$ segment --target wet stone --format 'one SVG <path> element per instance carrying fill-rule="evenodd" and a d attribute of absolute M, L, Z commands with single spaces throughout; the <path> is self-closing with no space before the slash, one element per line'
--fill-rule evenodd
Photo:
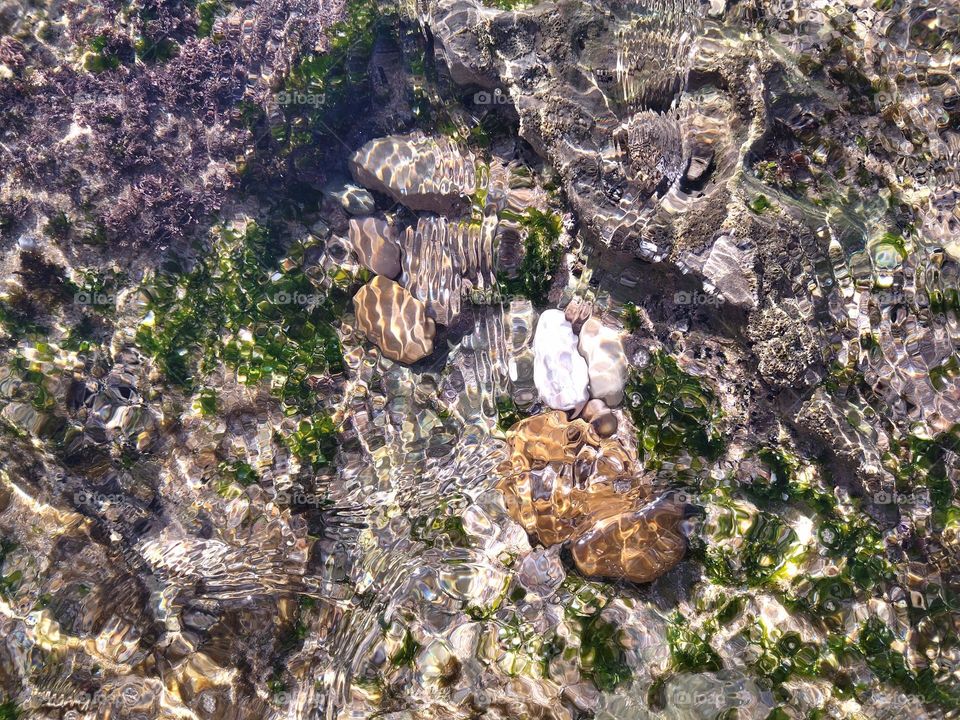
<path fill-rule="evenodd" d="M 395 135 L 372 140 L 351 156 L 348 164 L 355 180 L 366 187 L 388 195 L 413 210 L 443 213 L 448 213 L 463 205 L 463 198 L 472 194 L 476 188 L 476 164 L 471 154 L 460 149 L 455 143 L 444 137 L 433 138 L 417 132 L 409 135 Z"/>
<path fill-rule="evenodd" d="M 683 506 L 665 498 L 643 505 L 649 490 L 639 479 L 639 469 L 634 459 L 615 438 L 601 438 L 593 427 L 582 419 L 568 420 L 564 412 L 554 411 L 521 420 L 506 433 L 510 455 L 498 468 L 501 478 L 498 485 L 510 515 L 546 548 L 572 540 L 574 562 L 583 574 L 592 577 L 621 578 L 640 583 L 651 581 L 676 565 L 685 553 L 686 541 L 678 526 L 683 516 Z M 542 555 L 522 566 L 521 582 L 541 571 Z"/>
<path fill-rule="evenodd" d="M 397 230 L 384 220 L 370 217 L 364 218 L 351 218 L 349 225 L 349 238 L 351 245 L 361 264 L 377 274 L 395 280 L 401 273 L 401 250 L 397 237 Z"/>
<path fill-rule="evenodd" d="M 353 300 L 358 325 L 370 341 L 377 345 L 386 357 L 403 363 L 412 363 L 432 353 L 435 333 L 434 321 L 427 316 L 425 306 L 397 283 L 378 275 L 358 291 Z"/>
<path fill-rule="evenodd" d="M 518 574 L 518 580 L 525 589 L 547 598 L 553 594 L 563 581 L 566 575 L 558 553 L 553 549 L 541 549 L 537 548 L 530 553 L 522 560 Z"/>
<path fill-rule="evenodd" d="M 605 325 L 597 317 L 591 317 L 583 325 L 580 332 L 578 345 L 580 354 L 587 360 L 591 396 L 602 400 L 610 407 L 617 407 L 623 401 L 623 390 L 627 377 L 627 361 L 621 337 L 619 332 Z"/>
<path fill-rule="evenodd" d="M 347 184 L 341 188 L 337 188 L 330 191 L 330 195 L 338 200 L 345 211 L 351 215 L 367 215 L 371 213 L 375 210 L 375 200 L 370 192 L 362 188 L 352 184 Z"/>
<path fill-rule="evenodd" d="M 589 399 L 587 388 L 589 380 L 586 363 L 577 350 L 577 339 L 570 324 L 561 311 L 552 309 L 543 312 L 538 320 L 533 343 L 534 353 L 534 380 L 542 401 L 552 408 L 560 410 L 579 410 Z"/>

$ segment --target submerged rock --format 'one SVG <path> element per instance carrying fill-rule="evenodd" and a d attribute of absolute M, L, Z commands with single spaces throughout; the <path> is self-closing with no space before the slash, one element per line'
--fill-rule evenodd
<path fill-rule="evenodd" d="M 564 412 L 553 411 L 523 419 L 507 432 L 507 442 L 511 452 L 509 459 L 498 468 L 503 477 L 498 486 L 503 494 L 509 512 L 528 532 L 546 546 L 566 541 L 572 537 L 583 522 L 593 514 L 607 515 L 632 508 L 635 500 L 644 497 L 645 489 L 637 481 L 638 467 L 618 441 L 600 439 L 584 420 L 568 420 Z M 614 481 L 621 483 L 614 489 Z"/>
<path fill-rule="evenodd" d="M 678 526 L 683 517 L 683 506 L 667 498 L 662 498 L 638 510 L 614 514 L 598 519 L 575 539 L 572 545 L 572 554 L 578 569 L 587 576 L 617 579 L 622 578 L 633 582 L 644 583 L 652 581 L 676 565 L 683 556 L 686 548 L 686 540 Z"/>
<path fill-rule="evenodd" d="M 401 273 L 401 250 L 397 238 L 397 230 L 382 219 L 368 217 L 360 219 L 351 219 L 349 226 L 349 238 L 353 249 L 361 263 L 375 273 L 394 280 Z"/>
<path fill-rule="evenodd" d="M 592 302 L 582 300 L 584 299 L 576 295 L 566 307 L 564 311 L 564 316 L 568 322 L 570 322 L 575 333 L 579 333 L 583 325 L 591 315 L 593 308 Z"/>
<path fill-rule="evenodd" d="M 607 406 L 601 399 L 591 399 L 584 408 L 581 415 L 585 421 L 589 422 L 596 433 L 601 437 L 610 437 L 616 434 L 619 424 L 618 418 Z"/>
<path fill-rule="evenodd" d="M 463 204 L 464 197 L 472 194 L 476 189 L 476 164 L 471 154 L 462 152 L 456 144 L 444 137 L 434 138 L 418 133 L 407 135 L 395 135 L 372 140 L 351 156 L 348 164 L 354 179 L 366 187 L 388 195 L 413 210 L 446 213 L 452 212 Z"/>
<path fill-rule="evenodd" d="M 442 325 L 451 325 L 460 314 L 463 298 L 469 294 L 490 295 L 495 282 L 493 250 L 497 216 L 492 215 L 479 224 L 451 221 L 446 218 L 433 216 L 419 218 L 416 227 L 408 228 L 402 238 L 403 252 L 403 276 L 401 282 L 412 294 L 426 304 L 429 315 Z"/>
<path fill-rule="evenodd" d="M 545 597 L 552 595 L 562 583 L 566 576 L 559 554 L 553 549 L 535 549 L 526 556 L 521 562 L 518 577 L 520 584 L 527 590 Z"/>
<path fill-rule="evenodd" d="M 574 560 L 582 573 L 589 576 L 627 579 L 636 582 L 649 582 L 676 565 L 685 553 L 686 541 L 678 527 L 683 515 L 683 506 L 666 497 L 644 506 L 649 489 L 639 478 L 639 468 L 634 457 L 615 438 L 601 438 L 584 419 L 569 420 L 560 410 L 525 418 L 506 432 L 510 456 L 497 468 L 502 476 L 498 486 L 510 514 L 532 536 L 548 547 L 571 540 Z M 521 566 L 521 574 L 536 575 L 545 559 L 539 556 Z"/>
<path fill-rule="evenodd" d="M 425 306 L 400 285 L 385 277 L 377 276 L 358 291 L 353 300 L 358 325 L 369 340 L 378 346 L 386 357 L 404 363 L 415 362 L 432 353 L 435 330 L 434 321 L 427 316 Z"/>
<path fill-rule="evenodd" d="M 578 346 L 580 354 L 586 359 L 588 368 L 590 393 L 593 398 L 602 399 L 609 407 L 615 407 L 623 401 L 623 390 L 627 377 L 627 361 L 620 333 L 606 326 L 597 317 L 590 317 L 583 325 L 580 332 Z"/>
<path fill-rule="evenodd" d="M 571 324 L 566 320 L 562 311 L 551 309 L 542 313 L 538 321 L 534 338 L 534 381 L 543 402 L 553 409 L 562 410 L 578 410 L 589 400 L 588 387 L 589 379 L 587 363 L 577 351 L 577 339 L 573 332 Z"/>
<path fill-rule="evenodd" d="M 352 215 L 366 215 L 372 213 L 375 209 L 375 201 L 371 193 L 364 189 L 352 184 L 347 184 L 340 188 L 336 188 L 329 191 L 330 195 L 338 200 L 345 211 Z"/>

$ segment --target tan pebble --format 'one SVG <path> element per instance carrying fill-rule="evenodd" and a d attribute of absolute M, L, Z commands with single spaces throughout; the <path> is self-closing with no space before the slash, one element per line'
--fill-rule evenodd
<path fill-rule="evenodd" d="M 349 226 L 349 240 L 361 264 L 377 274 L 393 279 L 399 276 L 401 271 L 401 252 L 396 230 L 385 221 L 377 218 L 368 217 L 363 219 L 351 218 Z"/>
<path fill-rule="evenodd" d="M 606 405 L 601 399 L 592 399 L 587 402 L 582 411 L 581 416 L 585 421 L 590 422 L 595 418 L 599 416 L 608 410 Z"/>
<path fill-rule="evenodd" d="M 405 363 L 413 363 L 432 353 L 436 329 L 434 321 L 427 316 L 425 305 L 394 281 L 378 275 L 359 290 L 353 299 L 358 326 L 368 339 L 379 347 L 385 356 L 393 360 Z"/>
<path fill-rule="evenodd" d="M 607 438 L 616 434 L 618 427 L 618 420 L 616 416 L 613 412 L 608 411 L 598 415 L 591 420 L 591 425 L 598 435 L 602 438 Z"/>
<path fill-rule="evenodd" d="M 564 318 L 572 325 L 578 317 L 584 301 L 580 296 L 574 296 L 564 310 Z"/>

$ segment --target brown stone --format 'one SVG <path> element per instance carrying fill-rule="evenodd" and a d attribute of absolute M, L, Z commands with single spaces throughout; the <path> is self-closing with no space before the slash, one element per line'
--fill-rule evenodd
<path fill-rule="evenodd" d="M 425 306 L 400 285 L 389 279 L 378 275 L 359 290 L 353 299 L 358 326 L 370 341 L 378 346 L 386 357 L 404 363 L 416 362 L 432 352 L 435 333 L 435 322 L 427 316 Z"/>
<path fill-rule="evenodd" d="M 605 403 L 599 399 L 592 399 L 587 402 L 582 411 L 581 416 L 585 421 L 590 422 L 596 417 L 607 411 L 608 409 Z"/>
<path fill-rule="evenodd" d="M 593 308 L 593 304 L 576 295 L 566 307 L 564 311 L 564 317 L 572 326 L 574 333 L 578 333 L 587 319 L 591 317 Z"/>
<path fill-rule="evenodd" d="M 603 438 L 607 438 L 615 435 L 618 429 L 618 420 L 615 414 L 608 410 L 596 416 L 590 421 L 591 426 L 598 435 Z"/>
<path fill-rule="evenodd" d="M 375 273 L 391 279 L 397 278 L 401 272 L 401 250 L 396 229 L 384 220 L 372 217 L 362 218 L 351 218 L 349 225 L 349 241 L 360 263 Z"/>
<path fill-rule="evenodd" d="M 508 457 L 498 469 L 502 477 L 497 486 L 503 495 L 509 514 L 545 547 L 573 540 L 574 558 L 583 574 L 604 577 L 624 577 L 636 582 L 647 582 L 675 565 L 683 555 L 686 541 L 678 529 L 683 506 L 664 499 L 643 507 L 642 503 L 650 489 L 640 481 L 635 459 L 616 437 L 603 437 L 583 419 L 569 420 L 563 411 L 553 411 L 523 419 L 507 432 Z M 611 412 L 603 406 L 593 422 L 604 421 Z"/>
<path fill-rule="evenodd" d="M 637 482 L 638 468 L 618 440 L 602 440 L 584 420 L 568 420 L 563 411 L 552 411 L 524 419 L 508 431 L 507 440 L 511 455 L 498 468 L 502 478 L 498 486 L 504 496 L 508 511 L 527 531 L 546 546 L 569 539 L 585 519 L 597 513 L 606 514 L 614 510 L 627 511 L 645 494 L 646 488 Z"/>
<path fill-rule="evenodd" d="M 650 582 L 675 566 L 683 557 L 687 542 L 678 527 L 683 515 L 682 506 L 670 499 L 662 498 L 639 510 L 607 515 L 586 526 L 572 544 L 572 556 L 578 568 L 584 575 L 614 579 L 625 579 L 639 583 Z"/>

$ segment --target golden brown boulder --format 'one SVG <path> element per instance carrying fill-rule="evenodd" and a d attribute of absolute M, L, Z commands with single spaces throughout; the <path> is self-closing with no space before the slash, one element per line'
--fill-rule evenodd
<path fill-rule="evenodd" d="M 435 333 L 435 322 L 427 316 L 424 304 L 415 298 L 399 284 L 382 276 L 377 276 L 359 290 L 353 299 L 358 326 L 370 341 L 377 345 L 386 357 L 404 363 L 416 362 L 432 352 Z"/>
<path fill-rule="evenodd" d="M 562 411 L 553 411 L 523 419 L 505 434 L 510 456 L 497 468 L 502 477 L 497 486 L 503 495 L 508 512 L 533 537 L 543 545 L 548 546 L 572 540 L 574 560 L 585 575 L 627 579 L 637 582 L 648 582 L 674 566 L 682 557 L 687 543 L 677 527 L 682 517 L 682 505 L 663 499 L 643 507 L 642 503 L 650 489 L 640 481 L 636 458 L 615 438 L 601 438 L 592 426 L 582 419 L 570 421 Z"/>
<path fill-rule="evenodd" d="M 523 419 L 507 432 L 507 439 L 510 455 L 498 468 L 502 478 L 498 485 L 510 513 L 527 531 L 544 545 L 556 544 L 572 537 L 586 519 L 594 515 L 630 510 L 645 494 L 646 488 L 638 483 L 636 465 L 617 440 L 601 440 L 586 421 L 579 419 L 570 421 L 562 411 L 552 411 Z"/>
<path fill-rule="evenodd" d="M 686 547 L 686 541 L 678 526 L 683 516 L 682 506 L 670 499 L 663 498 L 638 510 L 613 514 L 597 519 L 585 528 L 572 544 L 572 555 L 579 570 L 585 575 L 615 579 L 623 578 L 638 583 L 650 582 L 675 566 L 683 557 Z"/>

